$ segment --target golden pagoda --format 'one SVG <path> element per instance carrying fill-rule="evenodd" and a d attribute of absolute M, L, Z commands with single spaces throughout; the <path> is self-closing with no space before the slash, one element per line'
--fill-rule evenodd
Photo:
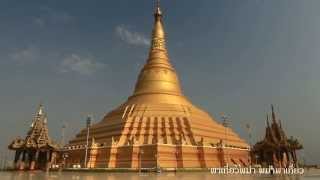
<path fill-rule="evenodd" d="M 138 77 L 133 94 L 121 105 L 105 115 L 103 119 L 90 127 L 88 155 L 85 161 L 86 142 L 87 138 L 87 129 L 83 129 L 80 133 L 65 146 L 64 150 L 67 155 L 66 162 L 66 166 L 70 167 L 75 166 L 79 166 L 91 168 L 132 168 L 132 169 L 157 167 L 164 168 L 204 168 L 224 166 L 226 164 L 233 164 L 245 166 L 249 164 L 249 145 L 234 132 L 233 130 L 218 123 L 207 113 L 195 106 L 183 95 L 177 74 L 170 62 L 166 46 L 165 32 L 163 26 L 163 16 L 158 3 L 154 14 L 154 25 L 152 35 L 151 45 L 148 58 Z"/>

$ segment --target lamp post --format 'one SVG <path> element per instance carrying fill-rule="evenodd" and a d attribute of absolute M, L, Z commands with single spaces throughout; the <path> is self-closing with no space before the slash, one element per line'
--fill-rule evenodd
<path fill-rule="evenodd" d="M 87 134 L 86 141 L 86 145 L 85 149 L 86 147 L 85 152 L 85 162 L 84 167 L 87 168 L 87 161 L 88 151 L 89 137 L 89 133 L 91 122 L 91 117 L 89 116 L 88 115 L 86 123 L 87 127 Z"/>
<path fill-rule="evenodd" d="M 62 168 L 66 168 L 67 167 L 66 160 L 69 156 L 68 153 L 64 152 L 62 156 L 63 158 L 63 167 Z M 61 169 L 61 170 L 62 170 L 63 169 Z"/>
<path fill-rule="evenodd" d="M 252 128 L 251 124 L 247 123 L 246 126 L 245 124 L 246 130 L 248 134 L 250 149 L 252 146 Z"/>
<path fill-rule="evenodd" d="M 8 156 L 7 158 L 8 155 L 6 150 L 4 157 L 4 170 L 8 169 L 7 168 L 7 164 L 8 158 L 7 160 Z"/>
<path fill-rule="evenodd" d="M 228 131 L 229 123 L 230 116 L 226 115 L 223 113 L 221 113 L 222 123 L 222 124 L 225 128 L 225 142 L 223 143 L 225 148 L 227 147 L 227 135 Z M 228 154 L 226 149 L 225 152 L 226 159 L 228 158 Z"/>
<path fill-rule="evenodd" d="M 0 163 L 1 161 L 0 167 L 1 169 L 0 170 L 4 170 L 4 157 L 2 152 L 1 151 L 0 158 Z"/>
<path fill-rule="evenodd" d="M 159 156 L 156 152 L 155 156 L 156 160 L 156 171 L 157 173 L 161 173 L 161 169 L 160 169 L 158 160 Z"/>
<path fill-rule="evenodd" d="M 158 154 L 155 154 L 156 164 L 156 171 L 158 171 Z"/>
<path fill-rule="evenodd" d="M 227 142 L 227 129 L 229 126 L 229 116 L 228 116 L 223 113 L 221 113 L 222 123 L 222 124 L 225 128 L 225 145 Z"/>
<path fill-rule="evenodd" d="M 67 124 L 65 123 L 62 124 L 61 135 L 61 140 L 60 144 L 61 142 L 61 147 L 63 147 L 65 143 L 65 131 L 67 127 Z"/>
<path fill-rule="evenodd" d="M 144 153 L 143 149 L 141 149 L 139 155 L 139 173 L 141 173 L 142 163 L 142 154 Z"/>
<path fill-rule="evenodd" d="M 250 160 L 249 158 L 250 162 L 251 166 L 253 164 L 252 159 L 253 154 L 252 153 L 252 147 L 253 149 L 252 140 L 252 128 L 250 124 L 248 122 L 246 125 L 246 130 L 248 134 L 249 141 L 250 151 Z"/>
<path fill-rule="evenodd" d="M 175 151 L 176 159 L 176 169 L 178 169 L 179 163 L 179 154 L 178 150 Z"/>

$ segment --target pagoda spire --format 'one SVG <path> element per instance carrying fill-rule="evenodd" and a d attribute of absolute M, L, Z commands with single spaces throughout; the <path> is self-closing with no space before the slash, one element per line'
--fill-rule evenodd
<path fill-rule="evenodd" d="M 161 94 L 173 95 L 178 96 L 182 96 L 182 93 L 179 80 L 175 70 L 171 64 L 168 56 L 166 44 L 166 37 L 164 29 L 163 20 L 163 13 L 160 7 L 160 1 L 158 0 L 156 2 L 154 13 L 154 23 L 151 38 L 151 43 L 149 51 L 149 55 L 146 62 L 144 66 L 140 72 L 135 88 L 132 98 L 140 95 Z"/>
<path fill-rule="evenodd" d="M 165 32 L 163 26 L 162 18 L 163 16 L 160 6 L 160 2 L 161 1 L 157 0 L 154 14 L 155 22 L 154 20 L 154 25 L 151 42 L 151 47 L 150 52 L 151 54 L 153 50 L 158 50 L 167 51 L 166 46 Z"/>
<path fill-rule="evenodd" d="M 267 113 L 267 117 L 266 115 L 267 119 L 266 120 L 267 126 L 268 127 L 270 127 L 269 121 L 269 117 Z"/>

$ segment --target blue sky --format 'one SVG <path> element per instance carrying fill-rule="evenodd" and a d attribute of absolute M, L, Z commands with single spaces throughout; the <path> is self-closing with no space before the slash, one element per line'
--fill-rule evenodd
<path fill-rule="evenodd" d="M 302 154 L 309 163 L 320 163 L 318 151 L 320 144 L 316 138 L 319 134 L 320 100 L 320 74 L 318 70 L 320 66 L 320 13 L 318 9 L 320 1 L 316 0 L 303 1 L 299 0 L 203 0 L 199 1 L 163 0 L 162 4 L 170 58 L 179 75 L 184 92 L 194 103 L 207 111 L 220 121 L 220 111 L 230 115 L 233 127 L 243 138 L 247 138 L 244 126 L 249 122 L 254 128 L 255 141 L 261 139 L 264 134 L 266 113 L 270 111 L 270 103 L 275 104 L 288 136 L 293 135 L 303 142 L 305 149 Z M 52 1 L 46 0 L 31 1 L 0 0 L 0 117 L 1 121 L 0 134 L 0 148 L 4 151 L 10 140 L 19 135 L 24 135 L 29 127 L 39 102 L 45 104 L 51 136 L 60 141 L 62 123 L 67 123 L 67 139 L 73 137 L 85 124 L 86 114 L 93 114 L 95 121 L 99 121 L 103 115 L 124 101 L 132 92 L 139 70 L 147 58 L 148 47 L 153 21 L 153 1 L 149 0 L 134 1 L 130 0 L 113 1 L 85 0 Z"/>

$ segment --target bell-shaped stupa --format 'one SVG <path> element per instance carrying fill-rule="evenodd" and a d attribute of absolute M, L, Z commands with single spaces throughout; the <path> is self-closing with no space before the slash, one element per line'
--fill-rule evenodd
<path fill-rule="evenodd" d="M 227 164 L 248 165 L 249 161 L 249 145 L 242 139 L 230 128 L 217 123 L 209 114 L 192 104 L 183 94 L 177 74 L 170 62 L 166 45 L 166 41 L 165 32 L 163 26 L 163 15 L 158 4 L 154 14 L 154 25 L 152 34 L 151 45 L 148 58 L 138 77 L 133 94 L 121 105 L 110 112 L 99 122 L 93 125 L 89 129 L 89 138 L 88 156 L 85 155 L 87 141 L 87 129 L 83 129 L 65 148 L 66 153 L 68 153 L 67 163 L 68 167 L 77 164 L 93 168 L 150 168 L 154 167 L 169 168 L 199 168 L 218 167 Z M 96 140 L 91 143 L 91 139 Z M 86 161 L 83 159 L 87 157 Z"/>

